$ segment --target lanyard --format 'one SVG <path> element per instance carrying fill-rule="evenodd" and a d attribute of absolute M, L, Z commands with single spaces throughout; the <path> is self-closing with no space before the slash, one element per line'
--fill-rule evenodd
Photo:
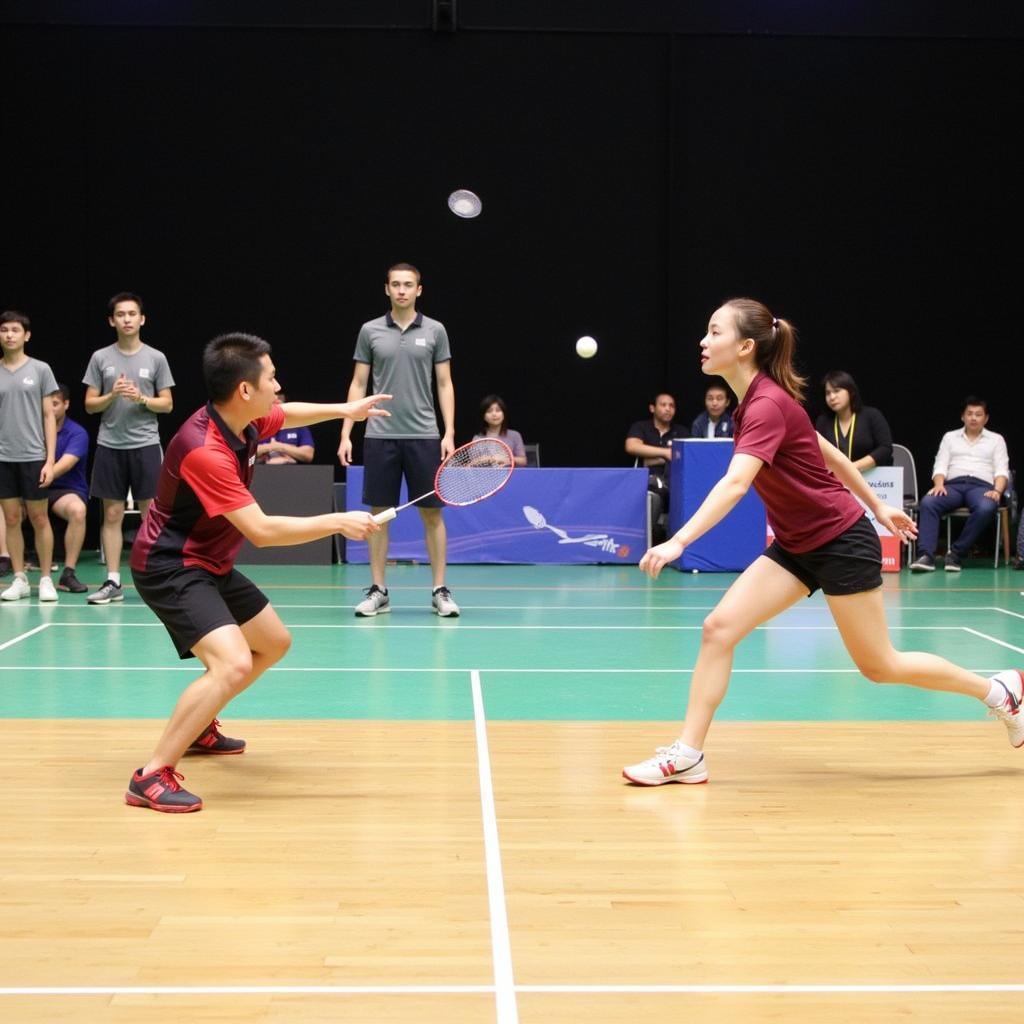
<path fill-rule="evenodd" d="M 856 412 L 852 417 L 849 432 L 847 436 L 848 444 L 848 451 L 847 456 L 852 462 L 852 447 L 856 421 Z M 841 448 L 839 437 L 838 416 L 834 417 L 834 430 L 836 447 Z"/>

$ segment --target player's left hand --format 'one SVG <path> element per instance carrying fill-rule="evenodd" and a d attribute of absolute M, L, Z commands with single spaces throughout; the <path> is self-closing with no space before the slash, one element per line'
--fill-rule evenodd
<path fill-rule="evenodd" d="M 39 479 L 39 486 L 43 488 L 47 488 L 52 484 L 54 476 L 54 464 L 49 461 L 45 461 L 41 469 Z"/>
<path fill-rule="evenodd" d="M 441 438 L 440 447 L 440 455 L 442 461 L 450 456 L 455 450 L 454 436 L 450 434 L 446 434 Z"/>
<path fill-rule="evenodd" d="M 875 512 L 875 517 L 890 533 L 899 538 L 902 542 L 907 543 L 918 535 L 917 526 L 909 515 L 901 509 L 886 505 L 881 505 Z"/>
<path fill-rule="evenodd" d="M 346 403 L 346 411 L 343 417 L 358 422 L 373 417 L 381 416 L 390 417 L 390 412 L 377 406 L 380 402 L 390 400 L 393 396 L 389 394 L 374 394 Z"/>

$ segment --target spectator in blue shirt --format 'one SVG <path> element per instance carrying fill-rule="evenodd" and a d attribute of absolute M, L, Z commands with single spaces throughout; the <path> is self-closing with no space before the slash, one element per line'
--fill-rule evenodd
<path fill-rule="evenodd" d="M 311 463 L 315 453 L 314 441 L 311 431 L 305 427 L 292 427 L 283 429 L 257 446 L 257 462 L 263 464 L 273 464 L 280 465 L 304 463 Z M 284 391 L 279 391 L 274 404 L 281 404 L 287 400 Z"/>
<path fill-rule="evenodd" d="M 705 411 L 694 420 L 691 427 L 691 437 L 712 439 L 719 438 L 732 438 L 734 431 L 733 422 L 729 412 L 730 396 L 728 389 L 722 382 L 710 382 L 705 391 Z"/>
<path fill-rule="evenodd" d="M 61 591 L 84 594 L 89 589 L 77 577 L 75 571 L 85 538 L 88 489 L 86 474 L 89 443 L 88 434 L 82 426 L 67 417 L 70 400 L 70 390 L 67 384 L 59 383 L 57 392 L 48 397 L 53 406 L 57 429 L 53 480 L 47 491 L 49 511 L 67 522 L 64 540 L 65 554 L 65 567 L 56 586 Z"/>

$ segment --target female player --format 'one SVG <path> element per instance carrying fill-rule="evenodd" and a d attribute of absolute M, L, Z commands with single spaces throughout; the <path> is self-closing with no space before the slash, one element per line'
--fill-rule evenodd
<path fill-rule="evenodd" d="M 908 515 L 879 501 L 841 450 L 817 434 L 800 402 L 805 383 L 793 367 L 795 329 L 755 300 L 743 298 L 728 301 L 712 315 L 700 347 L 703 373 L 723 376 L 737 396 L 735 452 L 727 471 L 689 521 L 669 540 L 646 551 L 639 568 L 654 578 L 689 545 L 723 519 L 753 484 L 765 504 L 776 541 L 740 575 L 705 621 L 681 737 L 648 760 L 625 768 L 622 775 L 635 784 L 702 783 L 709 777 L 702 748 L 714 714 L 727 690 L 735 646 L 755 628 L 821 587 L 848 652 L 867 679 L 961 693 L 982 700 L 1007 727 L 1012 746 L 1024 746 L 1024 714 L 1019 714 L 1024 676 L 1018 670 L 1003 671 L 987 680 L 932 654 L 895 651 L 889 637 L 882 600 L 880 541 L 853 495 L 857 495 L 885 527 L 904 540 L 916 532 Z"/>

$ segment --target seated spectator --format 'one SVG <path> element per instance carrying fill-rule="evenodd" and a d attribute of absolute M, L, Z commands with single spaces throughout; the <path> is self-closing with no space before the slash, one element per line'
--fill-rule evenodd
<path fill-rule="evenodd" d="M 934 571 L 940 519 L 944 515 L 965 505 L 971 511 L 961 533 L 945 556 L 945 571 L 959 573 L 963 559 L 969 555 L 974 543 L 993 521 L 1009 479 L 1008 453 L 1004 438 L 999 434 L 985 430 L 989 418 L 986 400 L 971 395 L 965 401 L 962 415 L 963 429 L 944 433 L 933 468 L 933 485 L 920 502 L 917 545 L 918 557 L 911 565 L 913 572 Z"/>
<path fill-rule="evenodd" d="M 65 565 L 57 585 L 58 590 L 75 593 L 85 593 L 89 588 L 77 578 L 75 571 L 85 538 L 88 497 L 88 485 L 86 476 L 89 442 L 88 434 L 82 426 L 67 417 L 70 400 L 70 389 L 66 383 L 59 383 L 58 391 L 48 397 L 53 406 L 57 429 L 53 480 L 46 492 L 50 512 L 67 523 L 64 539 Z"/>
<path fill-rule="evenodd" d="M 676 404 L 673 395 L 663 392 L 656 395 L 649 407 L 651 418 L 635 422 L 630 428 L 625 443 L 625 451 L 649 470 L 648 489 L 655 497 L 652 510 L 652 521 L 658 528 L 655 534 L 660 534 L 663 521 L 669 506 L 668 464 L 671 457 L 671 444 L 673 440 L 686 438 L 689 434 L 684 427 L 674 422 Z"/>
<path fill-rule="evenodd" d="M 257 463 L 264 464 L 284 465 L 303 463 L 311 463 L 314 457 L 315 449 L 312 433 L 307 427 L 292 427 L 283 429 L 257 446 Z M 275 404 L 282 404 L 287 400 L 283 389 L 275 396 Z"/>
<path fill-rule="evenodd" d="M 492 394 L 485 397 L 480 404 L 480 421 L 481 431 L 474 435 L 473 440 L 486 437 L 496 437 L 505 442 L 512 450 L 515 466 L 526 467 L 527 461 L 524 443 L 519 431 L 507 427 L 507 405 L 500 396 Z"/>
<path fill-rule="evenodd" d="M 815 424 L 818 433 L 839 448 L 862 473 L 876 466 L 891 466 L 893 461 L 892 438 L 888 423 L 878 409 L 863 405 L 858 386 L 852 376 L 844 371 L 830 371 L 823 379 L 826 403 L 830 411 L 819 416 Z"/>
<path fill-rule="evenodd" d="M 1024 570 L 1024 512 L 1022 512 L 1020 518 L 1016 543 L 1016 552 L 1012 560 L 1012 568 L 1016 570 Z"/>
<path fill-rule="evenodd" d="M 692 438 L 732 438 L 734 431 L 733 423 L 729 410 L 731 399 L 727 386 L 720 382 L 710 382 L 705 390 L 705 410 L 692 422 L 691 433 Z"/>

